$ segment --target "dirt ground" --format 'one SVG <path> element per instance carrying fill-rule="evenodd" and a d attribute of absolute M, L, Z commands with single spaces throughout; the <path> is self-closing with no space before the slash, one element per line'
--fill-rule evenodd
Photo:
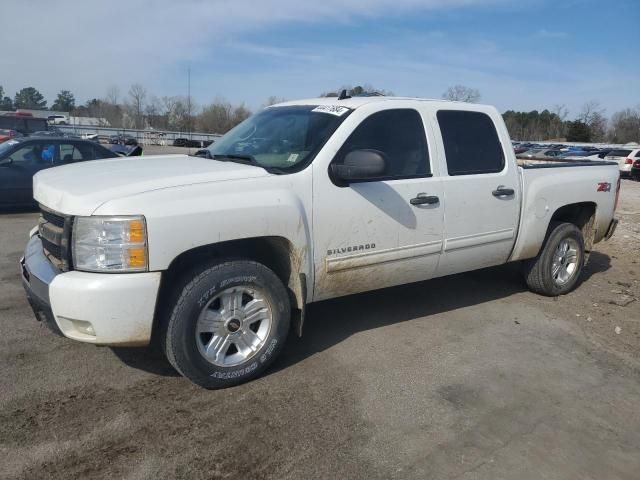
<path fill-rule="evenodd" d="M 622 222 L 612 240 L 597 244 L 578 290 L 555 300 L 528 293 L 515 264 L 320 303 L 310 307 L 303 339 L 291 337 L 275 367 L 255 382 L 221 391 L 204 391 L 178 376 L 161 356 L 148 349 L 104 349 L 56 337 L 35 321 L 24 298 L 17 267 L 30 228 L 36 223 L 36 213 L 3 213 L 0 220 L 0 479 L 124 478 L 129 479 L 405 478 L 454 479 L 639 479 L 640 472 L 640 183 L 624 180 L 617 215 Z"/>

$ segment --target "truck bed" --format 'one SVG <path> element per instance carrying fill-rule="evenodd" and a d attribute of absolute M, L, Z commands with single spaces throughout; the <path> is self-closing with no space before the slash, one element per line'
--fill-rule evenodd
<path fill-rule="evenodd" d="M 517 159 L 517 164 L 524 169 L 545 168 L 570 167 L 583 166 L 594 166 L 613 165 L 617 165 L 617 163 L 603 160 L 599 161 L 581 160 L 551 159 Z"/>

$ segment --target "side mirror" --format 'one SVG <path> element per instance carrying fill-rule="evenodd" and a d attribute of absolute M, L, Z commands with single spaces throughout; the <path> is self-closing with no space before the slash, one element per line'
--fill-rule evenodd
<path fill-rule="evenodd" d="M 332 164 L 331 169 L 333 175 L 338 179 L 347 183 L 352 182 L 365 180 L 383 176 L 386 169 L 386 162 L 383 153 L 377 150 L 369 149 L 351 151 L 346 155 L 342 164 Z"/>
<path fill-rule="evenodd" d="M 7 167 L 13 164 L 13 159 L 12 159 L 9 157 L 1 160 L 0 161 L 0 167 Z"/>

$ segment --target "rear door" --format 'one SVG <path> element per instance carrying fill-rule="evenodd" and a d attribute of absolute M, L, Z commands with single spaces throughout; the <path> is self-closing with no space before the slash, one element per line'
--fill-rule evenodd
<path fill-rule="evenodd" d="M 445 217 L 443 254 L 438 269 L 438 275 L 444 275 L 496 265 L 507 261 L 515 241 L 519 219 L 520 199 L 519 176 L 515 162 L 508 161 L 507 149 L 511 147 L 505 128 L 497 129 L 492 117 L 484 112 L 453 109 L 439 109 L 436 114 L 436 120 L 439 127 L 439 144 L 446 171 L 443 178 L 445 201 Z M 502 138 L 498 132 L 504 132 Z"/>

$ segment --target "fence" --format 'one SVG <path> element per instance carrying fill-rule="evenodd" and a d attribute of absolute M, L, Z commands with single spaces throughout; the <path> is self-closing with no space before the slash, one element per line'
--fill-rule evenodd
<path fill-rule="evenodd" d="M 125 135 L 133 137 L 142 145 L 172 145 L 177 138 L 186 138 L 190 140 L 211 142 L 221 137 L 221 134 L 213 134 L 197 132 L 186 132 L 166 131 L 148 130 L 126 129 L 120 128 L 102 127 L 86 125 L 57 125 L 55 126 L 63 132 L 77 135 L 90 134 L 97 134 L 101 140 L 108 140 L 109 137 L 116 135 Z"/>

